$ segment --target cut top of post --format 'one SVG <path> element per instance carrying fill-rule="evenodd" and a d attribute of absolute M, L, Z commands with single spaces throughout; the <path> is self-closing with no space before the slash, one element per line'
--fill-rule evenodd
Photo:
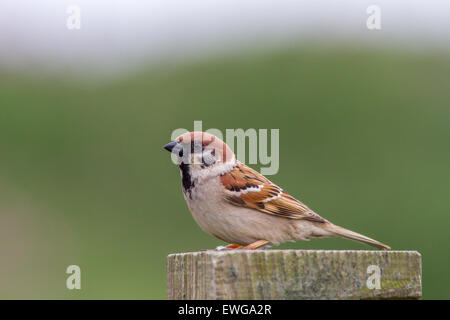
<path fill-rule="evenodd" d="M 167 259 L 167 299 L 174 299 L 420 299 L 422 295 L 421 276 L 421 255 L 416 251 L 368 251 L 346 250 L 239 250 L 220 251 L 209 250 L 200 252 L 178 253 L 169 255 Z"/>

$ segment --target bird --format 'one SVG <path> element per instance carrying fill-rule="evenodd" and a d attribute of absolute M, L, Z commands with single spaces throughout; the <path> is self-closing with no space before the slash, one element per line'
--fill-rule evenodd
<path fill-rule="evenodd" d="M 203 231 L 225 242 L 227 246 L 220 246 L 224 250 L 243 249 L 250 250 L 263 249 L 286 242 L 319 238 L 330 238 L 341 237 L 367 244 L 382 250 L 390 250 L 389 246 L 363 235 L 338 226 L 323 218 L 303 203 L 286 192 L 267 178 L 238 160 L 233 152 L 227 144 L 216 136 L 206 132 L 195 131 L 183 133 L 174 140 L 162 147 L 172 153 L 172 159 L 180 168 L 183 196 L 194 219 Z"/>

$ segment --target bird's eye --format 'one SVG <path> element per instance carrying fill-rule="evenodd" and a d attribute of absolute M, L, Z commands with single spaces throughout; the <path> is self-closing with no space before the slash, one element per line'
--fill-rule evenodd
<path fill-rule="evenodd" d="M 175 154 L 179 154 L 178 155 L 180 158 L 183 157 L 184 153 L 184 145 L 180 143 L 179 143 L 173 148 L 172 152 Z"/>

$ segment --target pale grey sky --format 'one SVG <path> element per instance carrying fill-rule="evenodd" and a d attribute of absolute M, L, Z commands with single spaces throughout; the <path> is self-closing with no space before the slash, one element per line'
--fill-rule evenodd
<path fill-rule="evenodd" d="M 423 50 L 435 49 L 450 50 L 450 0 L 383 0 L 377 1 L 355 0 L 270 0 L 115 0 L 0 0 L 0 65 L 23 68 L 40 66 L 46 68 L 65 69 L 118 70 L 126 66 L 163 59 L 191 57 L 216 51 L 231 50 L 241 47 L 279 43 L 326 42 L 363 42 L 369 44 L 404 46 L 408 48 Z M 381 31 L 370 31 L 366 29 L 367 7 L 376 3 L 381 9 Z M 78 5 L 81 9 L 81 30 L 68 30 L 65 23 L 69 15 L 65 10 L 71 5 Z"/>

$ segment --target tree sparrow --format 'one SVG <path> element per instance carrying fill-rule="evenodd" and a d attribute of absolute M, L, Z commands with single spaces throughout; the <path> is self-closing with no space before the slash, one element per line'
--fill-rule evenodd
<path fill-rule="evenodd" d="M 391 247 L 360 234 L 335 225 L 318 215 L 304 204 L 293 197 L 262 175 L 237 160 L 234 154 L 227 144 L 215 136 L 204 132 L 188 132 L 179 136 L 176 140 L 165 145 L 164 149 L 172 152 L 181 172 L 183 194 L 193 218 L 204 231 L 228 243 L 226 248 L 231 249 L 236 248 L 255 249 L 269 245 L 275 245 L 283 242 L 316 238 L 342 237 L 368 244 L 377 248 L 386 250 Z"/>

